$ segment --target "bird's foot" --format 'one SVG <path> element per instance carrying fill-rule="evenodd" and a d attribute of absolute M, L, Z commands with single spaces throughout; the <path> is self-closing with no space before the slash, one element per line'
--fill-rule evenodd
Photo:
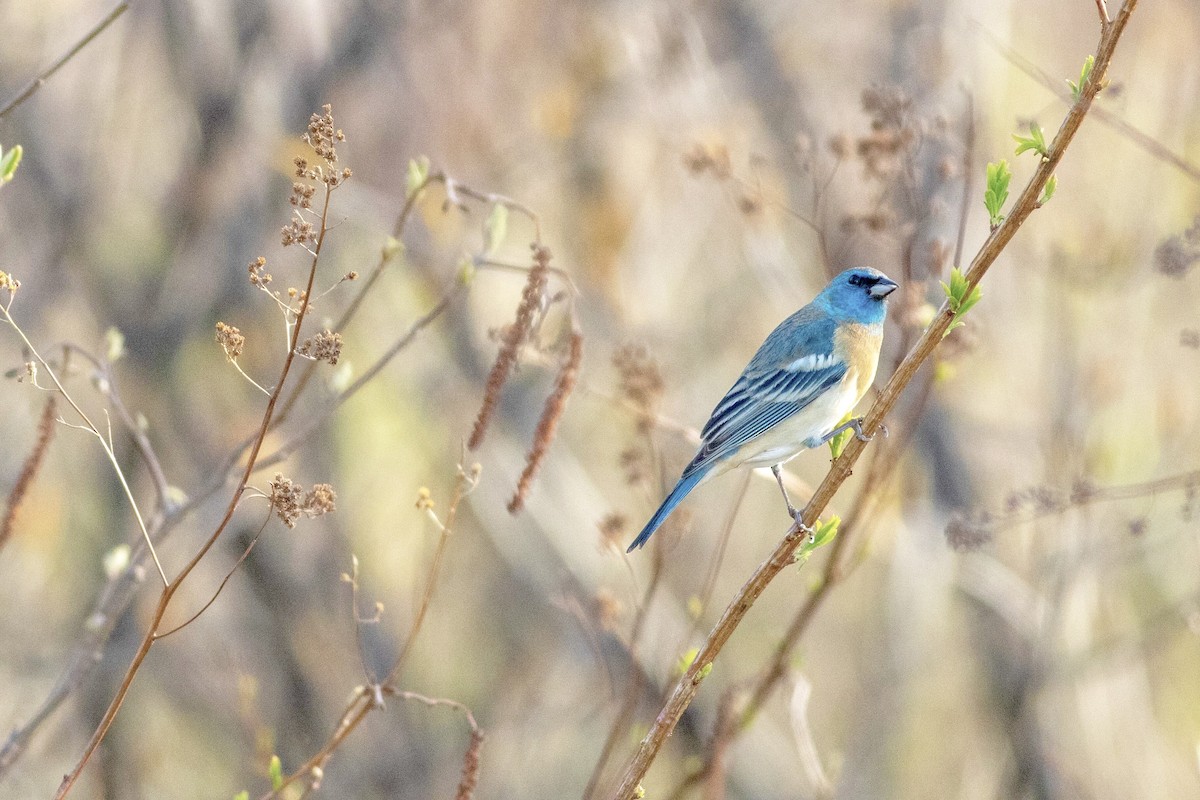
<path fill-rule="evenodd" d="M 868 435 L 865 433 L 862 426 L 865 418 L 859 417 L 850 420 L 831 434 L 829 438 L 844 430 L 849 429 L 853 431 L 856 438 L 865 443 L 872 441 L 876 434 Z M 878 427 L 878 431 L 885 439 L 889 437 L 889 430 L 885 424 L 879 422 Z"/>
<path fill-rule="evenodd" d="M 810 542 L 813 536 L 817 533 L 816 528 L 812 528 L 804 524 L 804 512 L 788 507 L 787 511 L 792 517 L 792 522 L 796 523 L 796 528 L 803 534 L 808 534 Z"/>

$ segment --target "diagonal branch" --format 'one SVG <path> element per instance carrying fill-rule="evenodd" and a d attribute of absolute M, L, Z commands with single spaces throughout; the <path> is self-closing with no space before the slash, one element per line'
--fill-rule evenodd
<path fill-rule="evenodd" d="M 704 643 L 693 662 L 678 682 L 627 765 L 618 787 L 611 796 L 615 800 L 633 800 L 641 792 L 640 783 L 686 709 L 690 705 L 717 655 L 770 582 L 791 563 L 803 535 L 799 525 L 793 525 L 766 559 L 739 590 Z M 1092 71 L 1081 90 L 1079 100 L 1072 106 L 1043 159 L 1007 217 L 987 238 L 966 272 L 967 292 L 975 287 L 1038 204 L 1038 198 L 1078 130 L 1102 84 L 1116 46 L 1138 1 L 1125 0 L 1117 18 L 1103 28 Z M 945 303 L 929 327 L 902 362 L 866 416 L 862 427 L 869 433 L 876 431 L 903 391 L 948 331 L 956 315 Z M 821 513 L 852 472 L 852 468 L 865 449 L 865 443 L 854 437 L 833 465 L 805 509 L 800 522 L 813 527 Z"/>
<path fill-rule="evenodd" d="M 33 78 L 18 95 L 8 102 L 0 111 L 0 121 L 40 89 L 48 79 L 101 33 L 127 10 L 129 5 L 128 0 L 122 0 L 112 11 L 101 20 L 82 38 L 51 65 Z"/>

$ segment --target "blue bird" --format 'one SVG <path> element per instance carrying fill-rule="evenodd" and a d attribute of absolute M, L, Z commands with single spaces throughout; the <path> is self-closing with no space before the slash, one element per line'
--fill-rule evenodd
<path fill-rule="evenodd" d="M 874 268 L 853 268 L 840 273 L 807 305 L 782 322 L 765 340 L 736 382 L 717 405 L 701 432 L 701 447 L 672 490 L 626 552 L 642 547 L 679 503 L 698 485 L 733 468 L 770 466 L 778 482 L 792 519 L 799 517 L 784 488 L 779 467 L 804 449 L 818 447 L 843 430 L 851 429 L 865 441 L 859 418 L 838 425 L 866 393 L 875 378 L 886 312 L 886 299 L 899 285 Z"/>

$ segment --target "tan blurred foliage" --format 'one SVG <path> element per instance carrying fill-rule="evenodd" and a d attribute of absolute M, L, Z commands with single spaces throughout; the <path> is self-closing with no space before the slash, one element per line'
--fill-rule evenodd
<path fill-rule="evenodd" d="M 191 493 L 260 419 L 264 397 L 235 372 L 212 335 L 218 322 L 239 333 L 237 366 L 269 383 L 282 354 L 283 328 L 274 306 L 247 282 L 247 262 L 265 254 L 277 289 L 299 285 L 304 259 L 278 246 L 308 115 L 330 102 L 347 139 L 337 150 L 354 175 L 338 192 L 321 288 L 373 265 L 404 202 L 408 161 L 421 156 L 473 188 L 513 198 L 539 215 L 542 240 L 580 293 L 570 301 L 583 338 L 577 350 L 561 313 L 527 338 L 479 450 L 480 484 L 464 499 L 422 631 L 401 675 L 405 689 L 470 707 L 487 740 L 455 711 L 390 698 L 325 765 L 320 797 L 451 797 L 461 783 L 480 798 L 579 798 L 608 739 L 617 760 L 632 747 L 680 663 L 787 525 L 772 477 L 755 475 L 741 501 L 734 476 L 704 486 L 646 552 L 620 554 L 692 453 L 695 433 L 765 334 L 842 268 L 867 262 L 900 281 L 880 370 L 882 382 L 937 304 L 956 250 L 965 178 L 971 176 L 966 253 L 988 234 L 981 193 L 985 164 L 1005 157 L 1023 182 L 1035 156 L 1014 157 L 1011 135 L 1035 119 L 1052 134 L 1064 102 L 1007 57 L 994 40 L 1066 83 L 1097 39 L 1092 2 L 591 2 L 243 2 L 138 3 L 0 124 L 0 144 L 25 148 L 15 180 L 0 189 L 1 268 L 23 282 L 13 311 L 47 354 L 67 343 L 102 352 L 111 326 L 125 335 L 111 378 L 158 453 L 173 492 Z M 782 689 L 730 746 L 721 783 L 692 789 L 730 798 L 1179 798 L 1200 795 L 1200 548 L 1195 481 L 1152 483 L 1200 469 L 1199 180 L 1118 128 L 1090 118 L 1060 169 L 1057 194 L 1022 230 L 984 284 L 984 295 L 883 443 L 896 465 L 857 524 L 858 561 L 806 632 Z M 269 756 L 294 770 L 326 742 L 354 689 L 393 661 L 421 604 L 445 509 L 498 345 L 522 295 L 523 275 L 479 269 L 448 310 L 291 456 L 284 471 L 301 487 L 336 486 L 337 511 L 288 530 L 275 521 L 209 611 L 153 651 L 77 796 L 115 798 L 223 798 L 266 791 Z M 0 555 L 0 723 L 24 726 L 60 678 L 115 561 L 141 538 L 114 474 L 91 436 L 59 427 Z M 305 334 L 321 363 L 313 393 L 288 424 L 302 425 L 462 278 L 462 255 L 482 247 L 487 205 L 447 208 L 444 188 L 429 187 L 402 247 L 350 328 L 320 338 L 351 297 L 348 283 L 318 300 Z M 1186 164 L 1200 164 L 1200 11 L 1192 0 L 1158 0 L 1139 7 L 1098 106 Z M 699 763 L 728 692 L 762 667 L 819 570 L 783 575 L 731 641 L 647 782 L 648 797 L 666 797 Z M 98 665 L 0 778 L 0 796 L 46 797 L 81 752 L 147 625 L 149 584 L 118 623 Z M 80 0 L 0 4 L 0 96 L 13 94 L 110 8 Z M 35 444 L 46 396 L 16 378 L 0 382 L 0 490 L 7 497 Z M 246 506 L 182 594 L 178 623 L 204 604 L 261 524 L 265 502 Z M 170 573 L 191 557 L 224 510 L 215 500 L 188 517 L 158 551 Z M 562 413 L 517 515 L 506 512 L 546 407 Z M 532 224 L 514 213 L 493 258 L 528 265 Z M 115 449 L 141 498 L 156 492 L 129 439 L 114 423 Z M 95 371 L 76 360 L 70 386 L 102 420 L 107 404 Z M 381 617 L 357 632 L 345 582 L 354 553 L 361 609 L 381 602 Z M 820 480 L 829 460 L 821 449 L 788 465 L 798 491 Z M 7 326 L 0 327 L 0 367 L 20 377 L 27 357 Z M 857 474 L 831 508 L 840 514 L 855 501 Z M 251 482 L 267 496 L 273 471 Z"/>

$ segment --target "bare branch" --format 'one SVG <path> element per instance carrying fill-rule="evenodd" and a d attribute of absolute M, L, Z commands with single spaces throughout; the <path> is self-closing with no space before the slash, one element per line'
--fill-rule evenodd
<path fill-rule="evenodd" d="M 4 119 L 7 115 L 39 90 L 49 78 L 92 41 L 127 10 L 129 5 L 127 0 L 122 0 L 82 38 L 47 68 L 37 75 L 11 100 L 0 110 L 0 120 Z"/>

